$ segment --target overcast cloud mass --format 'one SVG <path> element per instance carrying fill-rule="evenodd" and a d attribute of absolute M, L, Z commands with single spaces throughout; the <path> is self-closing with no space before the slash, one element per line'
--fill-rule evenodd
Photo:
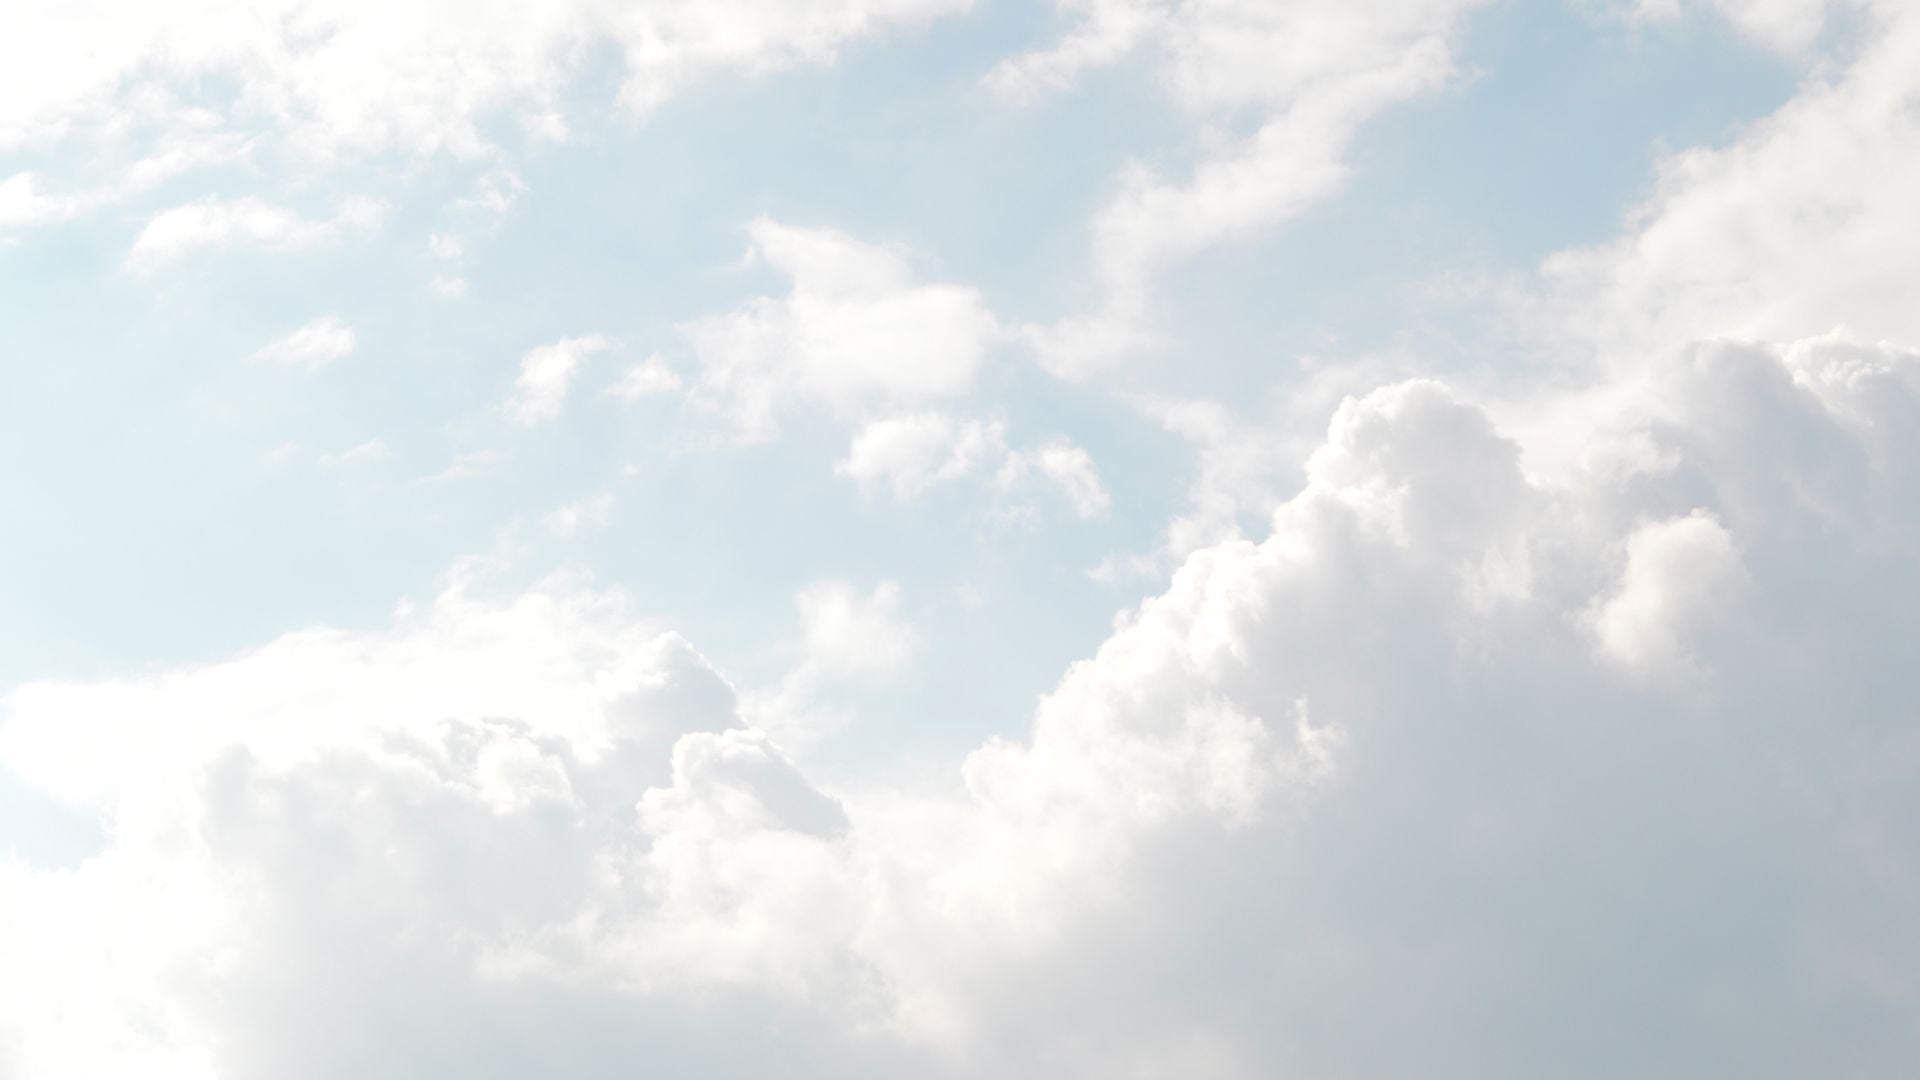
<path fill-rule="evenodd" d="M 1909 1077 L 1920 1036 L 1920 6 L 1901 0 L 731 0 L 23 2 L 0 16 L 0 1079 L 317 1080 L 343 1077 L 1298 1078 Z"/>

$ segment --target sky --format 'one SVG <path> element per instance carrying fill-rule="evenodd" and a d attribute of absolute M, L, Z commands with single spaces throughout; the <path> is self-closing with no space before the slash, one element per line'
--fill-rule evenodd
<path fill-rule="evenodd" d="M 0 1080 L 388 1077 L 1467 1078 L 1902 1076 L 1920 1051 L 1920 562 L 1920 8 L 1901 0 L 407 0 L 23 0 L 0 25 Z"/>

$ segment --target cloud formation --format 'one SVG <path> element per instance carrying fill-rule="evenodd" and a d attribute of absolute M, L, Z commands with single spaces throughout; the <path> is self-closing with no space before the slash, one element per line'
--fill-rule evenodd
<path fill-rule="evenodd" d="M 1589 469 L 1561 484 L 1535 481 L 1483 411 L 1431 380 L 1392 384 L 1343 404 L 1267 536 L 1204 547 L 1044 699 L 1024 737 L 990 741 L 965 759 L 956 789 L 823 788 L 741 717 L 728 683 L 679 638 L 631 615 L 621 597 L 561 578 L 494 599 L 467 574 L 380 633 L 306 630 L 224 663 L 124 682 L 26 685 L 5 698 L 0 755 L 33 790 L 108 822 L 106 847 L 74 872 L 5 863 L 8 955 L 62 959 L 59 983 L 30 960 L 7 965 L 5 1043 L 30 1076 L 165 1066 L 189 1075 L 324 1075 L 384 1052 L 427 1071 L 547 1052 L 550 1029 L 509 1019 L 556 1002 L 668 1036 L 645 1046 L 599 1031 L 602 1067 L 682 1059 L 718 1075 L 748 1075 L 771 1059 L 731 1057 L 715 1033 L 766 1015 L 792 1018 L 765 1051 L 826 1072 L 909 1067 L 928 1075 L 1108 1076 L 1132 1061 L 1227 1078 L 1338 1067 L 1444 1076 L 1612 1075 L 1651 1068 L 1799 1076 L 1831 1015 L 1856 1017 L 1840 1066 L 1863 1072 L 1904 1059 L 1900 1017 L 1915 956 L 1896 915 L 1911 899 L 1907 808 L 1915 772 L 1901 699 L 1868 692 L 1905 670 L 1916 546 L 1913 432 L 1874 415 L 1920 409 L 1920 355 L 1823 338 L 1783 348 L 1707 343 L 1679 357 L 1662 390 L 1593 429 Z M 893 593 L 828 584 L 801 596 L 808 662 L 847 675 L 907 645 Z M 1844 806 L 1807 777 L 1852 777 Z M 1604 1043 L 1579 1018 L 1611 1017 Z M 695 999 L 707 1024 L 677 1024 Z"/>
<path fill-rule="evenodd" d="M 336 315 L 324 315 L 263 346 L 249 356 L 249 360 L 283 366 L 317 370 L 352 353 L 357 345 L 357 339 L 353 330 Z"/>
<path fill-rule="evenodd" d="M 611 343 L 604 335 L 591 334 L 563 339 L 534 349 L 523 355 L 512 393 L 505 406 L 507 416 L 519 426 L 534 426 L 554 419 L 559 416 L 571 387 L 586 359 L 608 348 Z"/>
<path fill-rule="evenodd" d="M 248 246 L 280 251 L 299 251 L 325 246 L 352 232 L 363 231 L 378 223 L 384 211 L 379 203 L 363 199 L 349 200 L 329 219 L 315 220 L 251 196 L 233 200 L 210 197 L 162 212 L 151 219 L 135 239 L 123 262 L 127 270 L 148 275 L 167 264 L 201 250 Z"/>
<path fill-rule="evenodd" d="M 761 442 L 775 434 L 779 414 L 793 402 L 809 402 L 851 419 L 888 405 L 952 398 L 969 390 L 1000 330 L 977 290 L 955 284 L 919 282 L 905 258 L 893 250 L 863 242 L 836 230 L 790 226 L 764 218 L 748 223 L 749 257 L 792 281 L 787 296 L 757 298 L 735 311 L 700 318 L 678 327 L 702 370 L 690 392 L 694 404 L 727 420 L 740 440 Z"/>

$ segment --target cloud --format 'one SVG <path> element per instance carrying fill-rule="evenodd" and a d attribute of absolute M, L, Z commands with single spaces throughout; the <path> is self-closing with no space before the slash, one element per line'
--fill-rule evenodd
<path fill-rule="evenodd" d="M 1640 364 L 1675 341 L 1720 336 L 1789 341 L 1812 337 L 1842 326 L 1858 340 L 1920 341 L 1920 315 L 1907 299 L 1919 284 L 1906 238 L 1920 233 L 1920 210 L 1908 196 L 1904 179 L 1920 166 L 1920 122 L 1904 104 L 1920 87 L 1912 57 L 1920 46 L 1920 18 L 1908 4 L 1863 4 L 1858 56 L 1846 67 L 1814 73 L 1788 103 L 1742 130 L 1727 146 L 1684 149 L 1661 162 L 1658 182 L 1617 240 L 1556 254 L 1542 268 L 1550 290 L 1548 333 L 1594 341 L 1614 364 Z M 1740 10 L 1817 10 L 1821 5 L 1751 5 Z"/>
<path fill-rule="evenodd" d="M 992 488 L 1004 499 L 1023 499 L 1037 486 L 1051 489 L 1081 519 L 1103 516 L 1110 507 L 1110 499 L 1090 454 L 1070 440 L 1057 436 L 1024 448 L 1009 447 L 1005 422 L 998 419 L 957 419 L 944 413 L 920 412 L 884 417 L 867 423 L 856 433 L 845 458 L 835 464 L 835 472 L 851 478 L 869 499 L 883 493 L 902 503 L 917 500 L 933 488 L 973 475 L 991 473 Z"/>
<path fill-rule="evenodd" d="M 558 537 L 565 538 L 576 535 L 585 529 L 603 527 L 610 517 L 615 501 L 610 492 L 598 495 L 561 506 L 545 515 L 542 521 L 548 532 Z"/>
<path fill-rule="evenodd" d="M 866 425 L 855 435 L 846 457 L 835 465 L 835 471 L 852 479 L 869 496 L 882 491 L 901 501 L 912 501 L 939 484 L 973 473 L 985 463 L 1006 456 L 1005 424 L 996 420 L 959 420 L 942 413 L 923 412 L 881 418 Z"/>
<path fill-rule="evenodd" d="M 900 617 L 900 587 L 893 583 L 883 583 L 863 597 L 844 581 L 825 581 L 806 588 L 795 598 L 804 630 L 805 666 L 824 677 L 840 677 L 899 668 L 910 661 L 919 648 L 918 638 Z"/>
<path fill-rule="evenodd" d="M 969 390 L 1000 330 L 977 290 L 952 284 L 921 284 L 901 255 L 834 230 L 793 227 L 762 218 L 748 224 L 749 258 L 767 265 L 793 282 L 787 296 L 758 298 L 737 310 L 685 323 L 678 328 L 701 368 L 689 394 L 695 405 L 728 420 L 739 440 L 762 441 L 775 434 L 779 414 L 793 401 L 807 401 L 853 419 L 879 407 L 959 396 Z"/>
<path fill-rule="evenodd" d="M 1721 606 L 1721 595 L 1745 575 L 1731 535 L 1709 514 L 1697 511 L 1684 517 L 1651 523 L 1634 531 L 1626 540 L 1627 563 L 1616 592 L 1600 601 L 1592 611 L 1594 630 L 1604 651 L 1624 664 L 1643 669 L 1684 665 L 1688 657 L 1683 642 L 1698 635 L 1698 628 L 1692 625 L 1697 613 Z"/>
<path fill-rule="evenodd" d="M 1429 379 L 1389 384 L 1343 403 L 1265 535 L 1201 547 L 1039 703 L 1027 728 L 968 754 L 952 783 L 826 787 L 740 713 L 728 684 L 681 639 L 632 614 L 620 595 L 556 577 L 515 596 L 460 570 L 440 597 L 377 631 L 303 630 L 226 661 L 113 681 L 27 684 L 0 703 L 0 759 L 38 793 L 108 820 L 103 850 L 72 872 L 1 861 L 0 1045 L 28 1076 L 160 1066 L 212 1075 L 325 1076 L 379 1059 L 424 1072 L 580 1055 L 604 1071 L 671 1065 L 707 1075 L 763 1075 L 770 1061 L 833 1075 L 1113 1076 L 1129 1068 L 1230 1078 L 1338 1071 L 1461 1077 L 1646 1073 L 1800 1075 L 1813 1060 L 1872 1075 L 1904 1064 L 1916 944 L 1902 929 L 1914 894 L 1911 723 L 1900 686 L 1916 603 L 1913 430 L 1875 419 L 1920 408 L 1920 354 L 1821 338 L 1784 347 L 1702 344 L 1588 434 L 1590 467 L 1552 482 L 1522 472 L 1524 449 L 1460 394 Z M 839 679 L 892 669 L 915 654 L 894 590 L 825 582 L 800 597 L 804 662 Z M 1678 660 L 1684 679 L 1645 678 L 1646 666 Z"/>
<path fill-rule="evenodd" d="M 389 456 L 390 449 L 383 439 L 373 438 L 339 452 L 321 454 L 316 460 L 321 467 L 347 466 L 371 463 L 382 460 Z"/>
<path fill-rule="evenodd" d="M 252 361 L 315 370 L 353 353 L 357 343 L 356 334 L 337 316 L 325 314 L 256 350 L 248 359 Z"/>
<path fill-rule="evenodd" d="M 629 366 L 619 379 L 607 388 L 605 394 L 630 402 L 675 391 L 681 388 L 682 381 L 663 356 L 656 353 Z"/>
<path fill-rule="evenodd" d="M 40 3 L 18 12 L 0 57 L 0 147 L 38 144 L 169 113 L 186 100 L 212 112 L 221 125 L 265 128 L 318 155 L 384 150 L 479 157 L 490 147 L 482 128 L 495 116 L 515 117 L 529 130 L 551 133 L 564 129 L 562 93 L 595 57 L 614 57 L 621 101 L 636 113 L 650 111 L 688 88 L 726 73 L 758 75 L 795 66 L 830 63 L 844 43 L 966 10 L 966 0 L 818 0 L 778 5 L 732 0 L 689 10 L 649 2 L 544 4 L 534 8 L 426 2 L 398 11 L 354 0 L 309 3 L 278 0 L 256 7 L 254 19 L 234 20 L 216 4 L 179 0 L 131 11 L 93 12 Z M 232 86 L 230 95 L 206 94 L 208 87 Z"/>
<path fill-rule="evenodd" d="M 587 358 L 606 349 L 611 344 L 604 335 L 594 334 L 578 337 L 564 338 L 552 344 L 533 349 L 523 356 L 513 392 L 505 406 L 508 416 L 518 425 L 531 426 L 552 420 L 559 415 L 573 381 Z"/>
<path fill-rule="evenodd" d="M 1135 0 L 1060 0 L 1059 9 L 1076 21 L 1058 46 L 1008 59 L 989 76 L 989 85 L 1018 99 L 1067 85 L 1083 71 L 1114 62 L 1150 44 L 1167 95 L 1207 134 L 1206 147 L 1184 180 L 1137 161 L 1124 168 L 1092 222 L 1092 262 L 1104 295 L 1099 311 L 1027 329 L 1025 335 L 1047 367 L 1068 378 L 1085 375 L 1145 340 L 1150 284 L 1160 269 L 1222 243 L 1241 241 L 1294 216 L 1337 191 L 1346 178 L 1346 147 L 1360 127 L 1382 111 L 1445 85 L 1454 73 L 1452 42 L 1463 22 L 1482 0 L 1414 0 L 1358 6 L 1331 0 L 1295 3 Z"/>
<path fill-rule="evenodd" d="M 281 251 L 299 251 L 325 246 L 348 234 L 372 227 L 385 214 L 382 205 L 369 200 L 353 200 L 343 204 L 332 219 L 315 220 L 252 197 L 230 200 L 210 197 L 159 213 L 141 230 L 123 261 L 128 271 L 150 274 L 163 265 L 202 250 L 249 246 Z"/>
<path fill-rule="evenodd" d="M 28 228 L 60 222 L 75 216 L 84 208 L 85 200 L 78 196 L 45 194 L 41 192 L 36 174 L 29 172 L 19 172 L 0 181 L 0 230 Z"/>
<path fill-rule="evenodd" d="M 1037 480 L 1053 487 L 1080 519 L 1103 517 L 1111 507 L 1111 499 L 1089 454 L 1082 448 L 1065 439 L 1056 438 L 1031 448 L 1009 454 L 996 476 L 996 483 L 1003 490 L 1016 491 Z"/>
<path fill-rule="evenodd" d="M 1822 32 L 1834 17 L 1851 8 L 1871 8 L 1878 5 L 1871 0 L 1694 0 L 1633 0 L 1615 5 L 1636 23 L 1672 22 L 1688 11 L 1709 11 L 1728 20 L 1741 33 L 1762 46 L 1790 56 L 1805 53 L 1815 45 Z"/>

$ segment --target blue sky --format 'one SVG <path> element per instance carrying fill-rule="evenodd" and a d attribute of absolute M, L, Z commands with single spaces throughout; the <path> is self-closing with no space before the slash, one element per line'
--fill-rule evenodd
<path fill-rule="evenodd" d="M 321 1075 L 378 1061 L 407 1074 L 563 1052 L 527 1027 L 441 1043 L 329 1005 L 338 1056 L 303 1052 L 302 998 L 360 978 L 324 965 L 330 936 L 358 926 L 404 1011 L 461 1029 L 561 1010 L 591 1067 L 754 1073 L 739 1038 L 824 1075 L 1272 1076 L 1406 1074 L 1362 1032 L 1383 1028 L 1438 1075 L 1786 1075 L 1816 1059 L 1869 1075 L 1911 1050 L 1912 977 L 1869 958 L 1913 948 L 1884 918 L 1913 890 L 1903 604 L 1920 516 L 1905 424 L 1920 398 L 1906 172 L 1920 154 L 1910 109 L 1918 22 L 1893 0 L 1478 0 L 716 3 L 709 5 L 198 4 L 30 8 L 1 47 L 0 374 L 0 920 L 134 954 L 105 1002 L 76 998 L 91 963 L 0 930 L 1 999 L 44 1011 L 0 1031 L 0 1077 Z M 1615 1060 L 1570 1017 L 1647 1033 L 1633 974 L 1549 942 L 1581 925 L 1645 961 L 1690 1033 Z M 1838 1011 L 1862 1017 L 1853 1036 L 1780 1022 L 1748 1058 L 1715 1043 L 1738 1025 Z M 1416 962 L 1419 993 L 1457 995 L 1430 1016 L 1379 995 Z M 1119 947 L 1142 929 L 1227 920 L 1264 944 L 1187 930 Z M 1235 1011 L 1235 997 L 1301 1019 L 1298 1033 Z M 1633 890 L 1665 874 L 1684 903 L 1648 905 Z M 147 880 L 162 911 L 111 900 Z M 1609 733 L 1640 726 L 1650 766 Z"/>

